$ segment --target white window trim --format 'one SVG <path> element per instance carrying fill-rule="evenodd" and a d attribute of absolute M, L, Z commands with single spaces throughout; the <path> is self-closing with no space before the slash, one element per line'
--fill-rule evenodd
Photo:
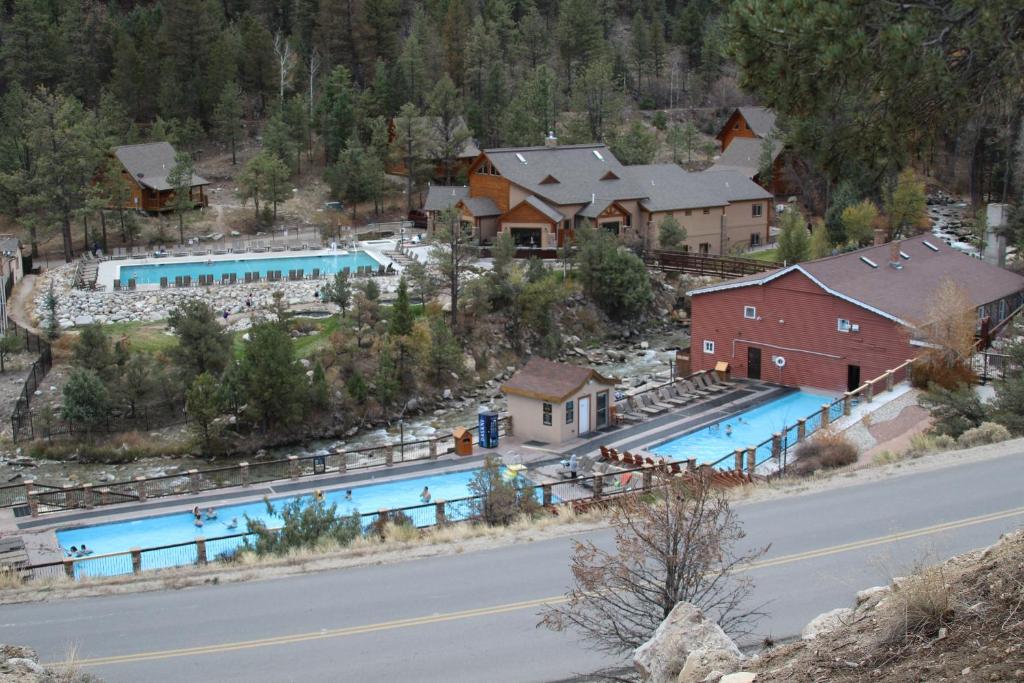
<path fill-rule="evenodd" d="M 714 354 L 715 350 L 715 342 L 711 340 L 704 340 L 703 345 L 703 349 L 704 353 Z"/>
<path fill-rule="evenodd" d="M 850 320 L 842 318 L 837 318 L 837 331 L 841 333 L 847 333 L 851 332 L 852 324 Z"/>
<path fill-rule="evenodd" d="M 745 319 L 756 320 L 757 318 L 757 313 L 756 306 L 745 305 L 743 315 Z"/>

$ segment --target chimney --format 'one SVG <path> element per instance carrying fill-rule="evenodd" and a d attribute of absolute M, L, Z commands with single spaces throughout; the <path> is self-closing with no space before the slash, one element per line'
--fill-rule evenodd
<path fill-rule="evenodd" d="M 896 270 L 902 269 L 902 267 L 899 242 L 895 241 L 889 242 L 890 249 L 889 262 L 889 266 Z"/>
<path fill-rule="evenodd" d="M 886 244 L 888 240 L 888 230 L 881 228 L 874 228 L 874 246 L 880 246 Z"/>
<path fill-rule="evenodd" d="M 558 140 L 554 132 L 555 131 L 549 131 L 545 140 L 545 147 L 551 148 L 558 146 Z"/>

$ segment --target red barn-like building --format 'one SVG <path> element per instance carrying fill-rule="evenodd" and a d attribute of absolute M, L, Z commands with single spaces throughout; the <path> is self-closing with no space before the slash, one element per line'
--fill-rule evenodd
<path fill-rule="evenodd" d="M 1024 302 L 1024 277 L 956 251 L 939 240 L 926 235 L 799 264 L 690 291 L 692 297 L 691 352 L 693 370 L 711 370 L 720 361 L 728 362 L 733 375 L 797 386 L 813 387 L 837 391 L 850 390 L 919 354 L 922 342 L 915 340 L 915 330 L 926 322 L 935 291 L 948 278 L 960 285 L 977 309 L 979 319 L 987 318 L 994 326 Z"/>

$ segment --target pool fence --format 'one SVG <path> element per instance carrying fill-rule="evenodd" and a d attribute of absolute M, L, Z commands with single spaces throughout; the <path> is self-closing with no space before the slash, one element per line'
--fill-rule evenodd
<path fill-rule="evenodd" d="M 245 532 L 210 538 L 199 537 L 192 541 L 147 548 L 134 548 L 128 551 L 64 558 L 58 561 L 11 568 L 23 581 L 59 580 L 139 574 L 151 570 L 232 561 L 245 541 L 254 542 L 257 537 L 256 533 Z M 734 473 L 716 472 L 708 466 L 698 467 L 690 461 L 684 471 L 676 471 L 663 464 L 648 464 L 600 472 L 585 476 L 532 486 L 527 488 L 544 510 L 556 515 L 558 506 L 569 506 L 578 511 L 606 504 L 623 495 L 648 493 L 667 484 L 670 477 L 710 477 L 711 486 L 729 486 L 748 482 L 745 477 L 736 477 Z M 423 504 L 359 514 L 365 535 L 375 533 L 382 521 L 406 520 L 418 528 L 426 528 L 466 522 L 481 522 L 484 496 L 471 496 L 452 500 L 438 500 Z"/>
<path fill-rule="evenodd" d="M 455 450 L 454 437 L 447 435 L 433 438 L 348 449 L 336 449 L 325 453 L 281 458 L 266 461 L 242 462 L 204 470 L 194 469 L 179 473 L 107 483 L 54 486 L 28 480 L 20 484 L 0 487 L 0 507 L 14 507 L 16 516 L 28 514 L 32 516 L 75 509 L 89 509 L 127 502 L 142 502 L 150 499 L 178 495 L 194 494 L 230 487 L 244 487 L 254 484 L 329 474 L 343 474 L 347 472 L 408 462 L 436 459 Z M 499 437 L 511 434 L 511 417 L 503 416 L 499 421 Z M 478 424 L 466 430 L 473 435 L 474 444 L 479 446 Z"/>

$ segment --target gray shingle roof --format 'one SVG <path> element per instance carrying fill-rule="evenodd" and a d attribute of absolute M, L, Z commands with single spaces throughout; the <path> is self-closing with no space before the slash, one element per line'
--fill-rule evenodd
<path fill-rule="evenodd" d="M 639 189 L 627 173 L 625 168 L 604 144 L 489 149 L 484 152 L 501 175 L 529 192 L 557 205 L 590 203 L 596 196 L 616 200 L 644 198 L 644 191 Z M 558 183 L 540 184 L 549 174 L 557 179 Z M 617 179 L 602 180 L 611 171 Z"/>
<path fill-rule="evenodd" d="M 540 199 L 532 195 L 523 200 L 528 204 L 532 206 L 553 221 L 558 222 L 565 220 L 563 214 L 548 205 Z"/>
<path fill-rule="evenodd" d="M 449 186 L 438 185 L 429 187 L 423 206 L 423 211 L 442 211 L 450 208 L 456 204 L 460 200 L 467 198 L 469 194 L 469 188 L 462 186 Z"/>
<path fill-rule="evenodd" d="M 609 198 L 597 198 L 578 212 L 576 215 L 587 218 L 596 218 L 611 204 L 616 200 Z"/>
<path fill-rule="evenodd" d="M 774 111 L 764 107 L 751 106 L 749 107 L 739 107 L 739 111 L 747 123 L 748 127 L 759 137 L 763 138 L 768 136 L 775 130 L 776 122 L 776 115 Z"/>
<path fill-rule="evenodd" d="M 709 191 L 721 193 L 727 201 L 732 202 L 765 199 L 770 199 L 774 196 L 743 173 L 732 170 L 712 168 L 701 172 L 689 174 L 692 180 Z"/>
<path fill-rule="evenodd" d="M 475 217 L 484 217 L 497 216 L 503 213 L 491 198 L 487 197 L 475 197 L 462 200 L 463 206 Z"/>
<path fill-rule="evenodd" d="M 722 153 L 709 170 L 730 170 L 740 172 L 751 178 L 757 174 L 760 166 L 760 159 L 763 143 L 762 139 L 754 138 L 734 138 L 729 145 Z M 784 146 L 782 142 L 777 140 L 773 144 L 773 161 L 778 157 Z"/>
<path fill-rule="evenodd" d="M 926 234 L 883 245 L 870 247 L 734 280 L 691 291 L 692 296 L 733 288 L 761 285 L 792 271 L 798 271 L 811 278 L 833 294 L 905 325 L 915 326 L 925 321 L 934 295 L 944 280 L 951 279 L 964 289 L 973 305 L 978 306 L 990 303 L 1024 290 L 1024 277 L 962 253 L 936 238 Z M 893 244 L 897 250 L 910 258 L 899 257 L 900 269 L 889 266 Z M 872 268 L 865 258 L 878 266 Z"/>
<path fill-rule="evenodd" d="M 728 200 L 723 193 L 709 185 L 694 181 L 693 177 L 700 174 L 687 172 L 675 164 L 653 164 L 627 167 L 627 171 L 637 184 L 646 194 L 646 198 L 640 202 L 645 209 L 652 212 L 696 208 L 724 206 L 728 204 Z"/>
<path fill-rule="evenodd" d="M 166 191 L 174 188 L 165 180 L 175 165 L 175 149 L 167 142 L 147 143 L 121 146 L 114 148 L 114 154 L 130 174 L 143 186 L 158 191 Z M 193 173 L 191 186 L 209 185 L 208 181 Z"/>

